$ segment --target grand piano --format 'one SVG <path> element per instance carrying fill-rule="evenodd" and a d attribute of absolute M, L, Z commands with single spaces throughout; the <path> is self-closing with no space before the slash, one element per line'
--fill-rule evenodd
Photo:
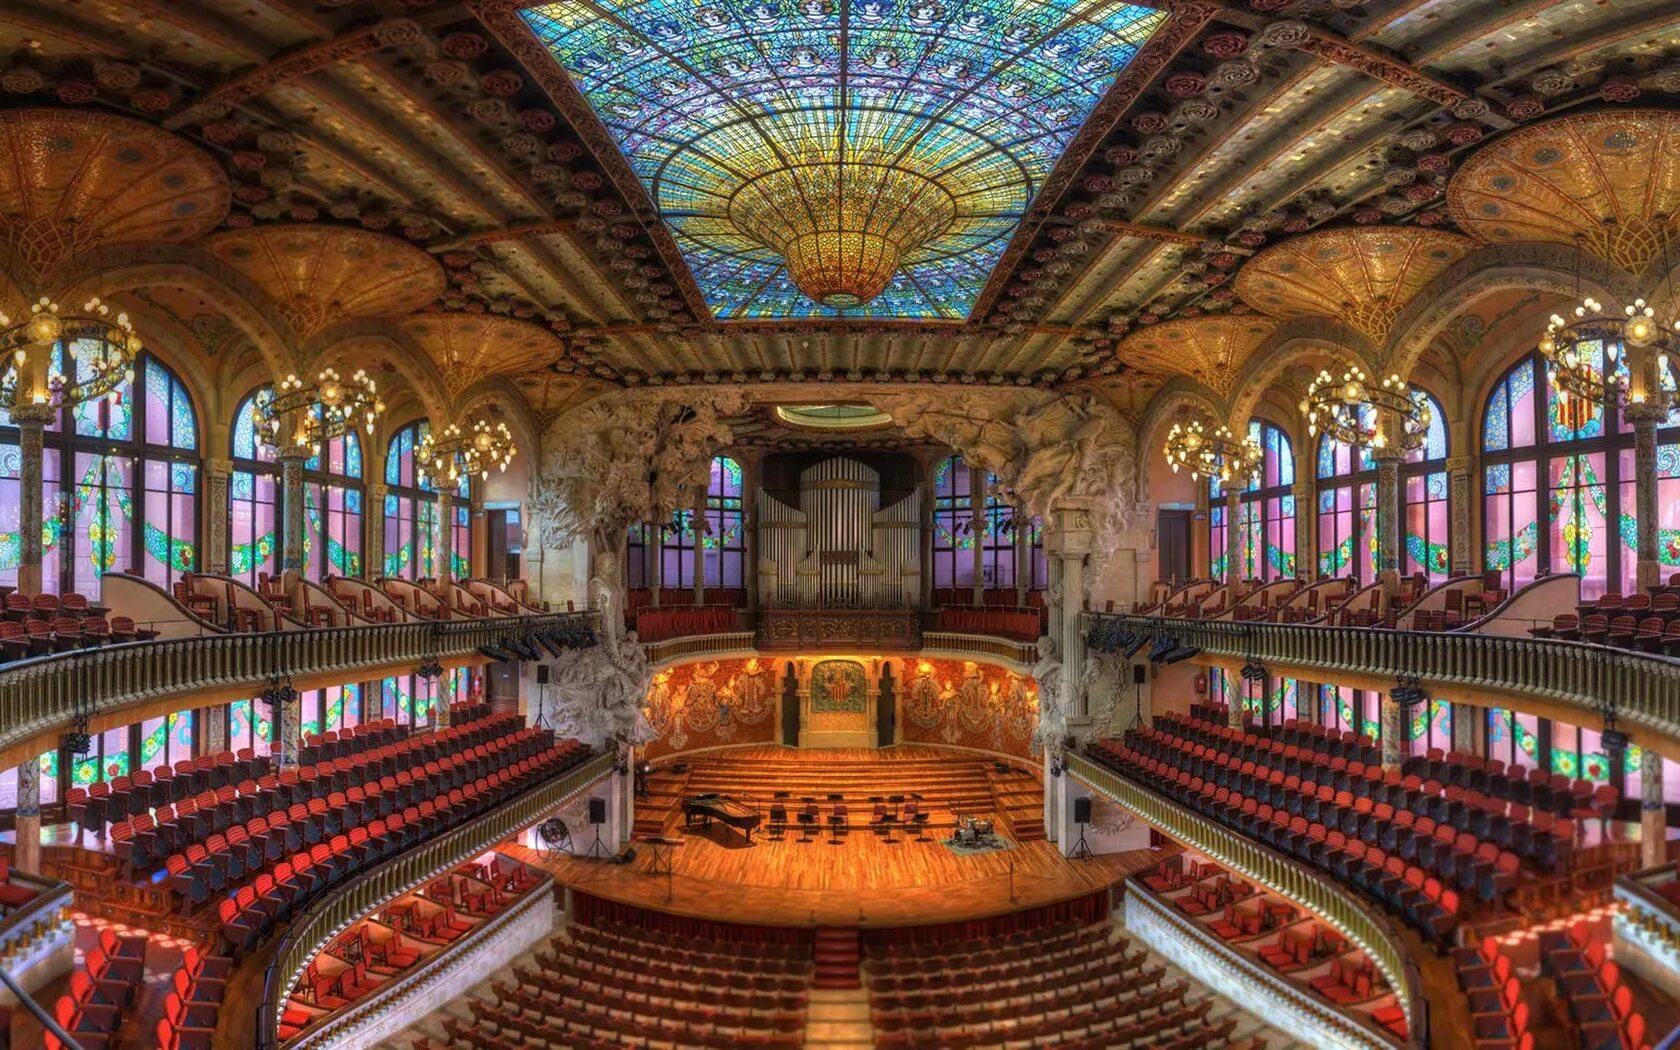
<path fill-rule="evenodd" d="M 751 840 L 753 830 L 759 826 L 762 818 L 757 808 L 720 793 L 707 793 L 684 796 L 682 803 L 685 826 L 692 826 L 697 819 L 708 826 L 714 818 L 741 832 L 747 840 Z"/>

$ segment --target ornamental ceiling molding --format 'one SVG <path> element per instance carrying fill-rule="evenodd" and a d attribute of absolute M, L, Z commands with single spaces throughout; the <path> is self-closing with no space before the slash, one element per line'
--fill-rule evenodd
<path fill-rule="evenodd" d="M 1457 226 L 1486 243 L 1548 242 L 1573 246 L 1578 241 L 1589 252 L 1636 276 L 1645 276 L 1659 261 L 1664 245 L 1680 233 L 1680 111 L 1644 109 L 1615 109 L 1567 116 L 1522 128 L 1477 151 L 1459 169 L 1448 186 L 1448 205 Z"/>
<path fill-rule="evenodd" d="M 214 234 L 203 243 L 206 251 L 264 288 L 300 338 L 307 338 L 340 321 L 374 317 L 395 318 L 411 314 L 435 300 L 447 286 L 442 269 L 426 251 L 399 239 L 350 227 L 302 224 L 248 227 Z"/>
<path fill-rule="evenodd" d="M 565 355 L 565 345 L 552 332 L 523 321 L 491 315 L 423 312 L 406 318 L 399 323 L 439 372 L 450 401 L 458 398 L 467 389 L 499 371 L 518 375 L 551 367 Z"/>
<path fill-rule="evenodd" d="M 1247 362 L 1279 330 L 1280 322 L 1269 317 L 1249 315 L 1245 316 L 1207 316 L 1161 323 L 1135 332 L 1125 338 L 1116 349 L 1115 356 L 1127 367 L 1187 376 L 1214 393 L 1220 401 L 1227 399 L 1239 373 Z"/>
<path fill-rule="evenodd" d="M 0 255 L 11 278 L 31 295 L 59 293 L 52 285 L 58 269 L 113 244 L 165 244 L 191 242 L 214 229 L 228 212 L 231 188 L 219 163 L 184 139 L 140 121 L 92 110 L 27 108 L 0 111 Z"/>
<path fill-rule="evenodd" d="M 709 318 L 705 298 L 669 230 L 658 220 L 651 198 L 587 100 L 545 47 L 539 42 L 519 14 L 528 0 L 466 0 L 466 7 L 526 69 L 600 165 L 655 248 L 664 267 L 674 281 L 690 317 Z"/>
<path fill-rule="evenodd" d="M 1366 226 L 1326 229 L 1296 237 L 1263 250 L 1244 265 L 1234 284 L 1237 295 L 1252 308 L 1286 319 L 1316 316 L 1340 318 L 1379 344 L 1385 340 L 1400 310 L 1435 276 L 1475 247 L 1470 239 L 1454 233 L 1417 227 Z"/>
<path fill-rule="evenodd" d="M 1294 20 L 1268 24 L 1261 34 L 1261 42 L 1269 46 L 1290 48 L 1354 70 L 1388 85 L 1411 93 L 1446 108 L 1461 106 L 1470 96 L 1461 90 L 1401 60 L 1352 42 L 1323 28 Z M 1487 103 L 1480 103 L 1479 114 L 1487 114 Z"/>

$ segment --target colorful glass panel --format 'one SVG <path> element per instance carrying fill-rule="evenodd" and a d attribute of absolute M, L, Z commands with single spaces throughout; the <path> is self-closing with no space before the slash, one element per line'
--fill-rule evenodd
<path fill-rule="evenodd" d="M 1093 107 L 1165 16 L 1164 12 L 1091 0 L 1056 0 L 1013 6 L 990 0 L 854 0 L 685 5 L 665 0 L 562 0 L 522 12 L 528 24 L 589 100 L 670 227 L 714 315 L 720 318 L 828 316 L 964 318 L 1032 197 Z M 841 311 L 820 306 L 795 289 L 780 258 L 736 225 L 730 205 L 740 187 L 794 159 L 829 162 L 843 154 L 849 164 L 911 171 L 950 197 L 952 218 L 936 236 L 907 256 L 885 291 L 865 306 Z"/>

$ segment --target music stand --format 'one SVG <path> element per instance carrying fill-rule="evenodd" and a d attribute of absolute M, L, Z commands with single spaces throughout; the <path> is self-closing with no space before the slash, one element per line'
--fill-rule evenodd
<path fill-rule="evenodd" d="M 807 797 L 803 800 L 807 805 L 798 813 L 797 820 L 800 826 L 800 836 L 799 842 L 806 843 L 812 841 L 811 830 L 816 821 L 817 814 L 814 797 Z"/>
<path fill-rule="evenodd" d="M 665 899 L 668 903 L 672 897 L 672 883 L 674 875 L 673 858 L 674 848 L 682 846 L 682 841 L 658 836 L 652 836 L 639 839 L 649 847 L 651 854 L 649 873 L 656 877 L 660 874 L 667 875 L 667 894 Z"/>
<path fill-rule="evenodd" d="M 882 816 L 882 826 L 884 830 L 884 844 L 899 844 L 901 840 L 893 838 L 893 829 L 897 822 L 897 815 L 893 813 L 887 813 Z"/>

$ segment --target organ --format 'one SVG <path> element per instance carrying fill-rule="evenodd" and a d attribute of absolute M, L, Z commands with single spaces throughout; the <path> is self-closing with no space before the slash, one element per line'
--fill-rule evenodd
<path fill-rule="evenodd" d="M 767 607 L 806 609 L 871 609 L 916 608 L 921 595 L 921 486 L 883 506 L 882 478 L 876 469 L 851 457 L 835 456 L 808 466 L 798 474 L 797 508 L 762 488 L 758 493 L 758 582 L 761 601 Z"/>

